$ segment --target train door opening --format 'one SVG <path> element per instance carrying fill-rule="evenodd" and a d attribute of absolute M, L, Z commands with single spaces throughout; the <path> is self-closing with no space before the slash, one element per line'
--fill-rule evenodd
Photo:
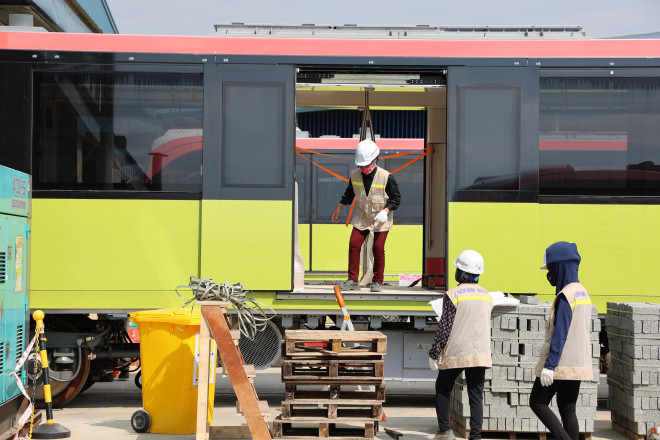
<path fill-rule="evenodd" d="M 347 277 L 348 242 L 352 226 L 346 222 L 350 207 L 343 208 L 339 224 L 332 224 L 331 215 L 346 190 L 349 173 L 355 168 L 354 153 L 360 137 L 361 123 L 367 102 L 373 124 L 368 124 L 366 128 L 373 131 L 375 141 L 381 150 L 378 165 L 392 173 L 401 191 L 401 204 L 394 214 L 394 226 L 386 241 L 385 291 L 417 291 L 423 288 L 444 289 L 446 235 L 446 172 L 447 116 L 446 71 L 382 71 L 304 69 L 300 66 L 297 73 L 296 90 L 296 181 L 298 188 L 298 243 L 304 267 L 304 279 L 308 286 L 330 285 Z M 361 270 L 362 284 L 365 288 L 370 281 L 368 270 Z M 413 290 L 407 288 L 415 283 Z"/>

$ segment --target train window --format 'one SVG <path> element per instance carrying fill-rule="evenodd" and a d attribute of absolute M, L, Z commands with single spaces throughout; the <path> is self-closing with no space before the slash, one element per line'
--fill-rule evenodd
<path fill-rule="evenodd" d="M 519 190 L 519 176 L 518 165 L 519 161 L 520 105 L 520 89 L 514 86 L 500 85 L 490 85 L 485 87 L 459 86 L 459 101 L 464 109 L 470 109 L 470 117 L 463 117 L 459 108 L 458 123 L 458 189 L 483 190 Z"/>
<path fill-rule="evenodd" d="M 345 181 L 338 178 L 316 167 L 313 171 L 315 187 L 314 192 L 314 209 L 312 219 L 314 223 L 331 223 L 331 217 L 332 213 L 341 199 L 348 185 Z M 355 166 L 347 160 L 335 159 L 335 161 L 329 160 L 320 160 L 315 156 L 316 163 L 322 163 L 324 167 L 339 175 L 348 177 Z M 345 221 L 349 208 L 343 209 L 341 221 Z"/>
<path fill-rule="evenodd" d="M 284 139 L 284 110 L 275 112 L 271 110 L 284 101 L 284 86 L 280 84 L 259 83 L 225 83 L 223 87 L 223 108 L 229 109 L 223 113 L 223 151 L 221 179 L 223 187 L 261 187 L 279 188 L 285 186 L 284 155 L 285 144 Z"/>
<path fill-rule="evenodd" d="M 401 203 L 394 215 L 395 223 L 421 223 L 423 215 L 423 206 L 424 196 L 423 192 L 424 182 L 424 164 L 423 160 L 419 160 L 398 171 L 393 175 L 398 185 L 401 195 Z M 396 170 L 410 161 L 416 155 L 410 155 L 397 159 L 385 159 L 383 166 L 390 172 Z"/>
<path fill-rule="evenodd" d="M 36 72 L 34 82 L 33 177 L 35 190 L 105 190 L 201 192 L 202 119 L 203 111 L 202 74 L 100 72 L 49 72 Z"/>
<path fill-rule="evenodd" d="M 400 170 L 394 176 L 400 189 L 402 202 L 395 214 L 395 222 L 404 224 L 421 223 L 423 214 L 423 198 L 424 166 L 423 161 L 418 161 Z M 315 185 L 313 200 L 314 214 L 312 218 L 313 223 L 331 223 L 331 212 L 336 208 L 347 187 L 348 183 L 315 166 L 312 171 Z M 346 159 L 315 156 L 312 159 L 324 167 L 342 176 L 349 177 L 351 171 L 355 168 L 352 155 L 346 155 Z M 395 170 L 410 161 L 410 156 L 405 156 L 400 159 L 385 159 L 378 163 L 381 167 L 389 171 Z M 300 204 L 302 200 L 299 193 L 299 221 L 304 223 L 303 214 L 304 210 Z M 345 208 L 342 213 L 343 221 L 345 221 L 349 208 Z M 304 191 L 304 187 L 299 180 L 299 191 Z M 304 159 L 298 159 L 299 163 L 296 167 L 301 166 Z M 382 154 L 389 154 L 395 152 L 389 151 Z"/>
<path fill-rule="evenodd" d="M 660 78 L 554 78 L 541 78 L 540 110 L 539 189 L 541 195 L 639 196 L 660 196 L 660 87 Z"/>

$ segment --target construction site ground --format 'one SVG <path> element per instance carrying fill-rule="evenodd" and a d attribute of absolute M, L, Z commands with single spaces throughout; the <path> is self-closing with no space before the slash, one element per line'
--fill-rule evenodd
<path fill-rule="evenodd" d="M 106 439 L 173 440 L 194 440 L 195 434 L 181 435 L 137 433 L 131 428 L 130 420 L 133 413 L 142 407 L 142 391 L 136 387 L 132 376 L 129 380 L 110 383 L 97 383 L 64 408 L 54 410 L 54 421 L 71 430 L 71 440 Z M 376 439 L 391 439 L 383 428 L 387 427 L 402 433 L 402 440 L 431 440 L 437 429 L 434 402 L 434 382 L 407 383 L 388 381 L 385 407 L 386 421 L 381 423 Z M 236 413 L 236 400 L 229 379 L 218 374 L 215 398 L 213 426 L 245 424 L 245 420 Z M 255 380 L 255 388 L 261 400 L 268 400 L 271 411 L 270 421 L 280 414 L 281 403 L 284 397 L 284 386 L 281 381 L 280 369 L 275 367 L 266 370 L 258 371 Z M 592 439 L 623 440 L 627 438 L 612 429 L 609 411 L 605 408 L 603 396 L 607 394 L 606 376 L 601 376 L 599 388 L 599 407 Z M 483 439 L 510 439 L 505 433 L 484 433 Z M 529 439 L 540 437 L 528 434 L 520 434 L 512 438 Z"/>

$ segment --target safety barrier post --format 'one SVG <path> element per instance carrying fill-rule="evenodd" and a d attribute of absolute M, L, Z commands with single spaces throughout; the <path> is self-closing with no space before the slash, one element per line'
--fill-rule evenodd
<path fill-rule="evenodd" d="M 32 438 L 37 439 L 56 439 L 67 438 L 71 436 L 70 430 L 54 422 L 53 418 L 51 389 L 49 378 L 49 367 L 47 355 L 46 344 L 47 340 L 43 326 L 43 320 L 45 315 L 43 311 L 38 310 L 33 313 L 33 317 L 36 322 L 36 328 L 41 329 L 38 336 L 39 340 L 40 354 L 44 393 L 44 397 L 46 408 L 46 424 L 39 425 L 32 430 Z"/>

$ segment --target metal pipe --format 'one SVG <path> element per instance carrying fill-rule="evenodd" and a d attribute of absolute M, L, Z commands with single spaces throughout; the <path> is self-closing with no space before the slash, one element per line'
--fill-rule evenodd
<path fill-rule="evenodd" d="M 139 358 L 140 354 L 139 343 L 129 344 L 129 348 L 116 348 L 108 347 L 107 349 L 95 350 L 93 351 L 93 355 L 97 358 L 107 359 L 114 358 Z"/>

